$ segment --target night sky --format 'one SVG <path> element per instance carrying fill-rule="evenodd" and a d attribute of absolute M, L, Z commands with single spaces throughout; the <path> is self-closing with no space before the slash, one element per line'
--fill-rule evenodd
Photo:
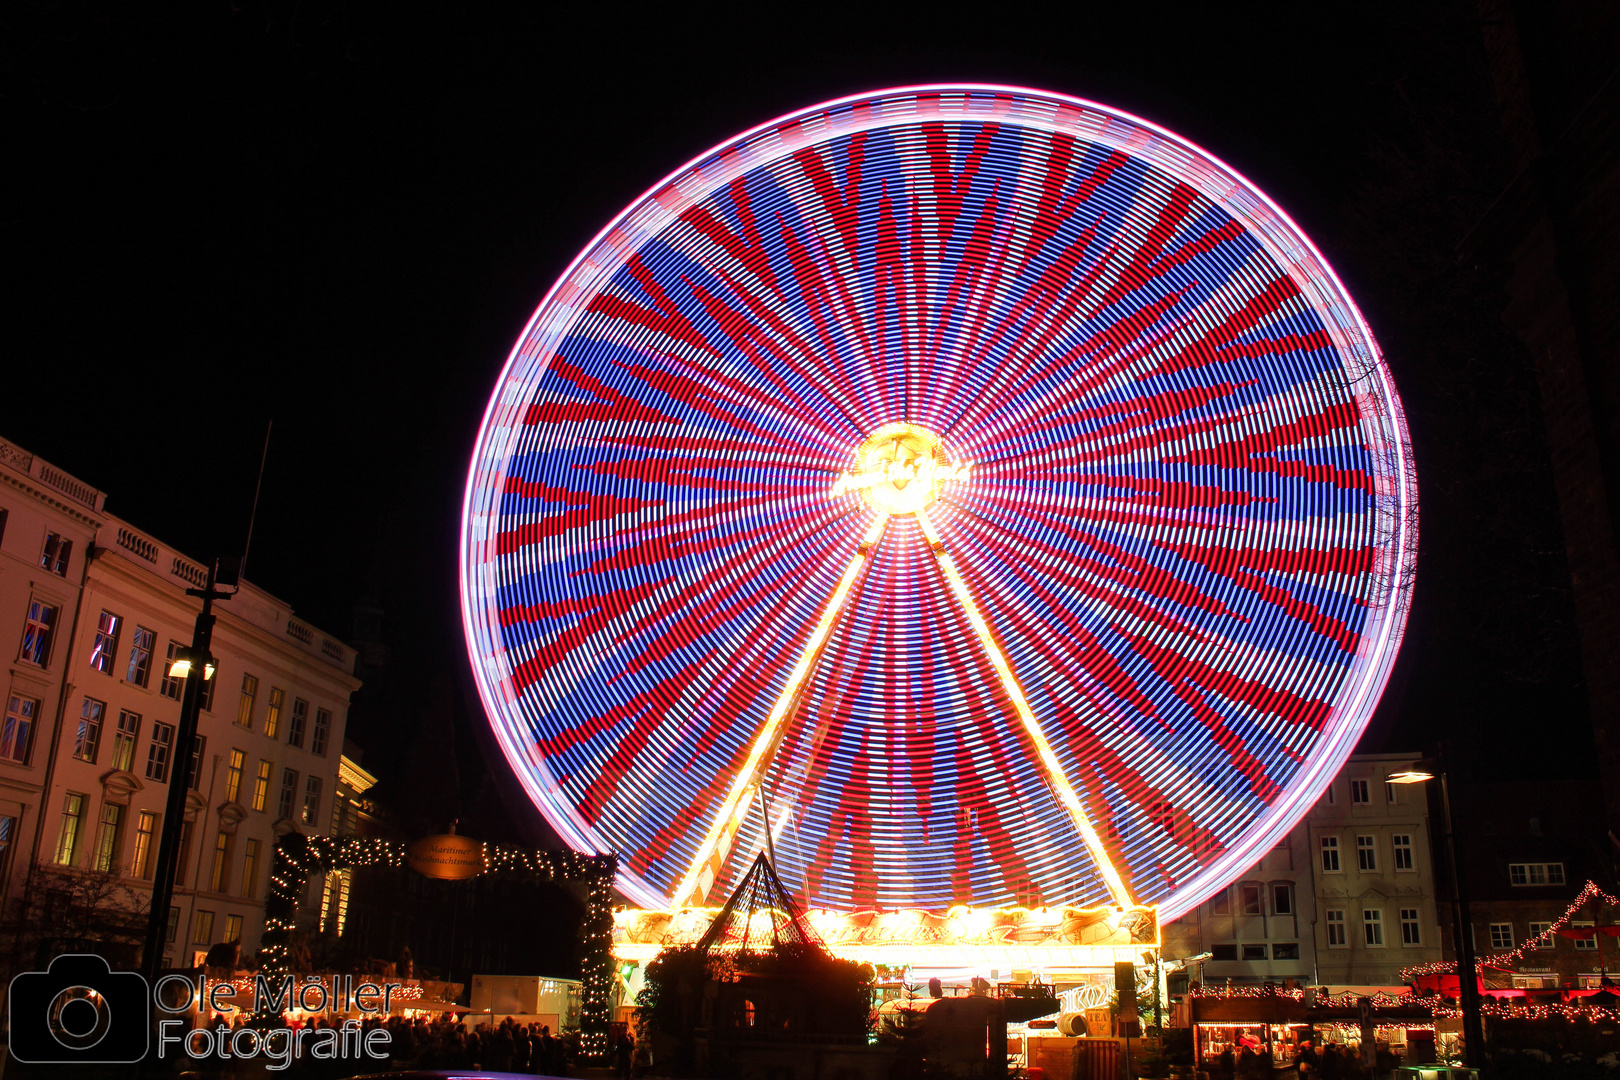
<path fill-rule="evenodd" d="M 724 10 L 678 5 L 474 5 L 198 3 L 181 14 L 158 5 L 10 3 L 0 21 L 7 155 L 4 435 L 109 493 L 108 509 L 199 558 L 240 550 L 266 423 L 275 421 L 248 575 L 322 628 L 348 638 L 353 604 L 368 597 L 383 609 L 391 664 L 358 698 L 350 730 L 390 792 L 413 790 L 453 737 L 460 783 L 444 814 L 493 805 L 455 605 L 454 551 L 462 478 L 482 407 L 511 343 L 556 275 L 615 213 L 671 170 L 739 131 L 819 100 L 910 82 L 963 80 L 1023 84 L 1095 99 L 1171 128 L 1243 171 L 1298 221 L 1335 265 L 1378 335 L 1407 407 L 1419 470 L 1423 538 L 1407 644 L 1363 749 L 1421 750 L 1440 737 L 1472 753 L 1484 776 L 1588 775 L 1592 739 L 1545 437 L 1530 359 L 1499 322 L 1500 270 L 1463 261 L 1458 247 L 1509 179 L 1472 3 L 1424 4 L 1061 7 L 984 6 L 956 19 L 943 6 L 769 5 Z"/>

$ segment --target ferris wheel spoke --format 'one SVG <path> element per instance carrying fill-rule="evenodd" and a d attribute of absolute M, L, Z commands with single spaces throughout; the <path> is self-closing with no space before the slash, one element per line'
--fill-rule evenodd
<path fill-rule="evenodd" d="M 1124 882 L 1043 731 L 989 625 L 974 602 L 964 580 L 944 545 L 941 535 L 925 511 L 919 509 L 915 516 L 939 568 L 980 642 L 988 659 L 1035 749 L 1042 768 L 1059 802 L 1067 812 L 1118 906 L 1133 907 L 1134 902 Z"/>
<path fill-rule="evenodd" d="M 800 690 L 810 675 L 864 566 L 881 538 L 889 517 L 879 513 L 860 541 L 830 597 L 782 691 L 753 742 L 749 754 L 720 807 L 689 868 L 672 896 L 673 908 L 701 905 L 717 879 L 759 788 L 760 781 L 781 744 Z"/>

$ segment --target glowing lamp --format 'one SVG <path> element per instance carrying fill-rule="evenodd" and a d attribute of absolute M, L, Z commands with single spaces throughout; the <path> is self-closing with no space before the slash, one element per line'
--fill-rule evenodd
<path fill-rule="evenodd" d="M 1390 774 L 1385 781 L 1392 784 L 1413 784 L 1425 782 L 1434 779 L 1434 774 L 1419 770 L 1408 770 Z"/>

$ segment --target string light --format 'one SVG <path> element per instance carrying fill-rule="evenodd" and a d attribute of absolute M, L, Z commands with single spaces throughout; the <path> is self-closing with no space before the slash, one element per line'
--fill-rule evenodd
<path fill-rule="evenodd" d="M 580 929 L 583 944 L 581 1028 L 581 1051 L 588 1058 L 607 1056 L 613 959 L 611 955 L 613 887 L 618 868 L 618 855 L 584 855 L 576 852 L 527 850 L 484 844 L 485 874 L 521 875 L 548 882 L 579 881 L 587 885 L 586 911 Z M 406 868 L 406 844 L 386 839 L 347 837 L 308 837 L 291 832 L 280 838 L 274 851 L 266 907 L 266 926 L 259 953 L 264 976 L 277 980 L 292 973 L 290 941 L 297 922 L 298 898 L 313 875 L 358 868 Z"/>
<path fill-rule="evenodd" d="M 1501 970 L 1509 970 L 1528 953 L 1542 949 L 1551 944 L 1554 937 L 1567 926 L 1585 904 L 1595 899 L 1604 907 L 1620 907 L 1620 900 L 1604 892 L 1594 881 L 1589 881 L 1564 913 L 1541 933 L 1528 939 L 1512 950 L 1478 958 L 1477 964 L 1482 967 L 1487 966 Z M 1457 961 L 1451 960 L 1434 962 L 1403 968 L 1400 975 L 1408 981 L 1431 975 L 1457 973 Z"/>

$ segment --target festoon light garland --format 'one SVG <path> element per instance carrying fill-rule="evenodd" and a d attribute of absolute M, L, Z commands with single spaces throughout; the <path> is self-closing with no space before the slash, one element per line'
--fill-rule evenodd
<path fill-rule="evenodd" d="M 526 875 L 541 881 L 580 881 L 587 885 L 586 910 L 580 929 L 583 945 L 582 977 L 581 1050 L 590 1058 L 608 1053 L 609 997 L 613 965 L 611 953 L 613 885 L 617 872 L 618 856 L 516 849 L 492 844 L 484 844 L 484 874 Z M 290 940 L 297 921 L 298 898 L 313 874 L 360 868 L 406 868 L 406 846 L 403 842 L 370 838 L 306 837 L 296 832 L 281 836 L 274 851 L 260 957 L 265 976 L 279 978 L 290 973 Z"/>
<path fill-rule="evenodd" d="M 1596 898 L 1603 907 L 1620 907 L 1620 900 L 1604 892 L 1595 882 L 1588 880 L 1584 888 L 1563 914 L 1544 931 L 1508 951 L 1478 958 L 1479 967 L 1509 968 L 1523 958 L 1526 953 L 1543 949 L 1566 927 L 1584 905 Z M 1401 974 L 1404 979 L 1411 980 L 1422 976 L 1456 973 L 1458 963 L 1453 960 L 1435 962 L 1403 968 Z"/>

